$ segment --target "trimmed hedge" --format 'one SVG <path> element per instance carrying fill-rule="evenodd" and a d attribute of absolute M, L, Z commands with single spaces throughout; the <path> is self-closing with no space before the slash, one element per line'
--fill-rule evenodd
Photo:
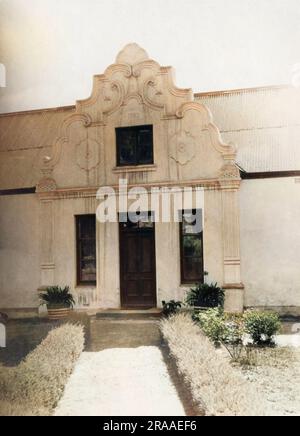
<path fill-rule="evenodd" d="M 218 416 L 263 416 L 267 415 L 267 409 L 261 397 L 252 384 L 245 379 L 230 363 L 228 358 L 224 354 L 222 350 L 216 350 L 213 344 L 202 334 L 200 328 L 192 321 L 191 316 L 180 314 L 161 322 L 161 330 L 177 363 L 178 369 L 190 386 L 195 402 L 205 410 L 207 415 Z"/>

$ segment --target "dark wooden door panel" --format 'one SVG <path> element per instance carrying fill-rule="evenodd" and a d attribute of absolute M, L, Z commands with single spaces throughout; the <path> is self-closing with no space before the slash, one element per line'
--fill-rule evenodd
<path fill-rule="evenodd" d="M 155 249 L 155 232 L 154 225 L 151 227 L 127 226 L 120 223 L 120 270 L 121 292 L 122 307 L 132 308 L 139 307 L 144 308 L 155 307 L 157 303 L 156 300 L 156 272 Z"/>

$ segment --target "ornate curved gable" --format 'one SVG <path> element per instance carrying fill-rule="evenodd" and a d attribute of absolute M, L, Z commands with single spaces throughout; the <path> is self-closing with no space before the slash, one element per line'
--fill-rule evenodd
<path fill-rule="evenodd" d="M 175 86 L 172 67 L 162 67 L 155 61 L 150 59 L 146 51 L 136 44 L 128 44 L 117 56 L 116 63 L 108 67 L 104 73 L 94 77 L 92 96 L 85 100 L 77 101 L 76 112 L 68 117 L 63 123 L 59 137 L 53 146 L 52 156 L 45 157 L 43 171 L 44 177 L 39 186 L 39 190 L 48 190 L 49 186 L 55 187 L 98 186 L 102 184 L 115 183 L 117 179 L 115 157 L 115 127 L 150 124 L 154 124 L 154 142 L 155 168 L 143 176 L 143 182 L 162 182 L 171 180 L 239 179 L 239 174 L 234 165 L 235 153 L 234 147 L 223 143 L 218 128 L 214 125 L 209 109 L 194 100 L 192 89 L 180 89 Z"/>
<path fill-rule="evenodd" d="M 77 102 L 77 108 L 78 112 L 88 113 L 91 118 L 92 122 L 101 123 L 106 123 L 109 116 L 129 104 L 129 106 L 132 99 L 144 105 L 151 110 L 160 112 L 164 118 L 168 118 L 175 117 L 182 104 L 193 101 L 193 94 L 191 89 L 179 89 L 174 85 L 173 78 L 173 71 L 171 67 L 162 67 L 156 62 L 150 59 L 146 51 L 141 48 L 136 44 L 129 44 L 117 56 L 116 63 L 108 67 L 103 75 L 95 76 L 93 90 L 91 97 L 86 100 Z"/>

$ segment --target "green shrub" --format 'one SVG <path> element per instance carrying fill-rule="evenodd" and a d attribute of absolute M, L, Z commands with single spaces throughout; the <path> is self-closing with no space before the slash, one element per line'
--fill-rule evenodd
<path fill-rule="evenodd" d="M 279 332 L 281 328 L 281 324 L 280 319 L 278 314 L 270 312 L 256 311 L 252 311 L 248 310 L 244 315 L 245 333 L 249 334 L 255 345 L 272 345 L 274 342 L 274 336 Z"/>
<path fill-rule="evenodd" d="M 209 308 L 224 307 L 225 295 L 225 291 L 216 284 L 211 284 L 203 283 L 205 284 L 200 284 L 195 288 L 190 289 L 187 295 L 186 300 L 187 304 L 191 306 Z"/>
<path fill-rule="evenodd" d="M 226 313 L 224 316 L 224 321 L 227 328 L 227 331 L 226 342 L 230 344 L 238 344 L 242 342 L 245 331 L 244 330 L 244 324 L 243 315 L 241 314 L 236 314 Z"/>
<path fill-rule="evenodd" d="M 39 294 L 39 298 L 42 305 L 46 304 L 47 306 L 53 308 L 57 307 L 64 308 L 70 308 L 74 306 L 75 302 L 73 297 L 68 286 L 64 288 L 57 286 L 48 287 L 48 288 Z"/>
<path fill-rule="evenodd" d="M 225 333 L 222 342 L 225 347 L 229 353 L 231 357 L 235 362 L 239 360 L 243 350 L 244 346 L 243 344 L 244 330 L 243 316 L 239 314 L 226 314 L 224 318 L 225 328 Z"/>
<path fill-rule="evenodd" d="M 167 317 L 169 317 L 178 313 L 181 308 L 183 303 L 179 301 L 172 300 L 168 302 L 168 303 L 164 301 L 162 302 L 163 308 L 163 315 Z"/>
<path fill-rule="evenodd" d="M 194 315 L 194 319 L 199 325 L 205 335 L 216 345 L 220 345 L 223 341 L 226 334 L 226 327 L 223 313 L 220 309 L 216 308 L 214 309 L 210 309 L 204 312 L 200 312 Z"/>

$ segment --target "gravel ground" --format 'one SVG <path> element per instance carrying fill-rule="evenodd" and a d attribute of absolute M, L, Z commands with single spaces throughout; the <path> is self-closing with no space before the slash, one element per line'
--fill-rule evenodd
<path fill-rule="evenodd" d="M 147 347 L 108 349 L 97 352 L 87 352 L 83 353 L 76 366 L 75 370 L 66 387 L 64 395 L 55 412 L 55 416 L 185 416 L 184 408 L 169 375 L 161 350 L 154 346 L 145 346 Z"/>
<path fill-rule="evenodd" d="M 268 413 L 272 416 L 300 416 L 300 348 L 286 347 L 288 348 L 278 348 L 274 349 L 260 350 L 255 358 L 258 365 L 241 370 L 245 377 L 256 385 L 259 390 L 263 393 L 270 406 Z"/>

